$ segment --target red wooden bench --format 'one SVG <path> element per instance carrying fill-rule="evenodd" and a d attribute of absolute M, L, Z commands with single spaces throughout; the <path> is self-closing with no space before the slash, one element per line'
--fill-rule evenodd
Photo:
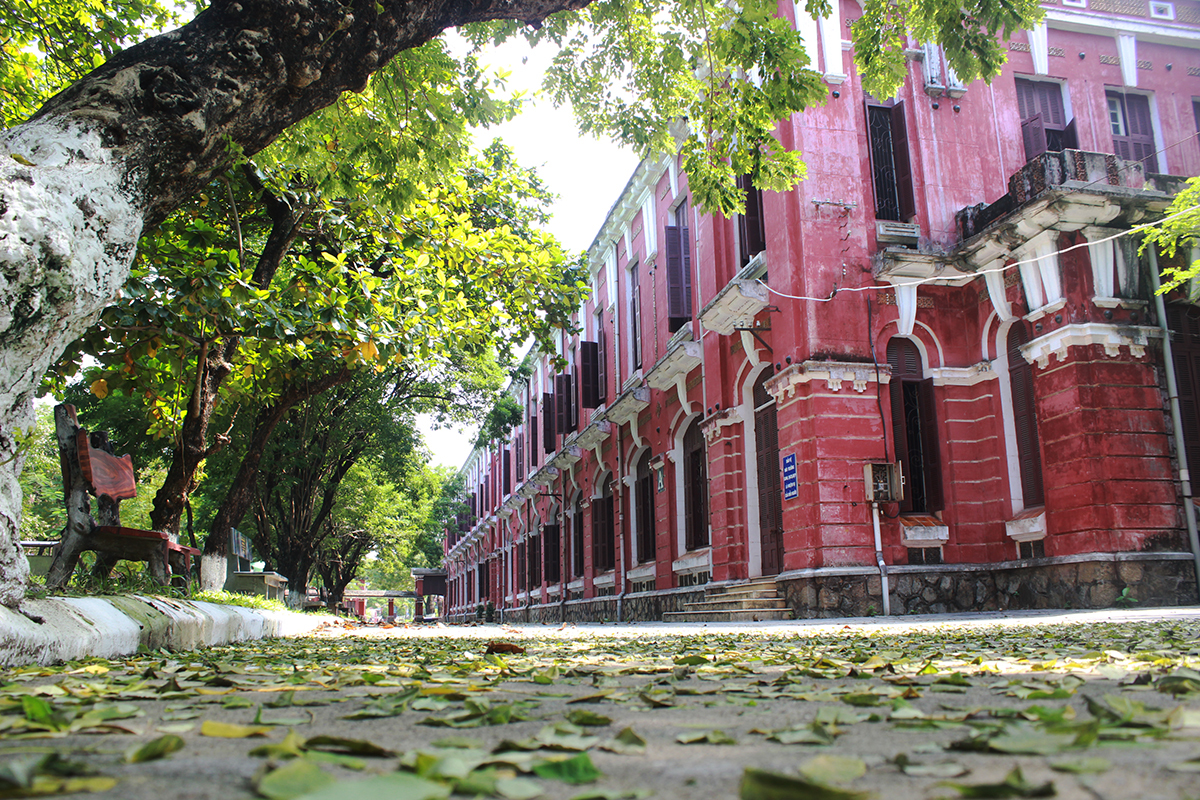
<path fill-rule="evenodd" d="M 55 408 L 56 432 L 58 440 L 68 521 L 62 540 L 57 548 L 47 576 L 47 588 L 54 590 L 66 585 L 82 552 L 94 551 L 98 557 L 92 574 L 106 577 L 118 560 L 134 560 L 147 562 L 151 575 L 163 585 L 170 583 L 173 573 L 185 587 L 190 578 L 192 558 L 200 555 L 200 550 L 173 542 L 167 533 L 129 528 L 120 524 L 119 503 L 137 496 L 131 456 L 115 456 L 104 432 L 90 433 L 79 427 L 74 406 L 63 404 Z M 97 513 L 92 517 L 90 495 L 97 498 Z"/>

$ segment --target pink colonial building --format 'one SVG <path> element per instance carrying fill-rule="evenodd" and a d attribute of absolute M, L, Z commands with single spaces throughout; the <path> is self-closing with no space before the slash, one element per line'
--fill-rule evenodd
<path fill-rule="evenodd" d="M 557 344 L 569 367 L 556 374 L 547 354 L 534 354 L 532 376 L 507 390 L 525 411 L 508 438 L 478 449 L 463 467 L 468 511 L 445 542 L 449 617 L 469 619 L 494 607 L 506 620 L 739 619 L 1045 607 L 1105 607 L 1131 596 L 1144 605 L 1197 603 L 1195 537 L 1185 467 L 1200 471 L 1200 308 L 1181 293 L 1156 301 L 1152 254 L 1139 254 L 1136 227 L 1160 218 L 1183 179 L 1200 173 L 1200 3 L 1151 0 L 1062 0 L 1045 3 L 1045 22 L 1010 41 L 1008 65 L 992 85 L 959 83 L 936 46 L 912 42 L 907 81 L 895 99 L 881 100 L 862 93 L 847 38 L 859 4 L 843 0 L 827 20 L 801 20 L 812 61 L 828 83 L 828 102 L 780 123 L 778 138 L 805 157 L 809 177 L 793 191 L 772 194 L 746 186 L 747 214 L 734 219 L 696 213 L 676 158 L 656 157 L 641 162 L 588 252 L 594 290 L 577 318 L 581 333 Z M 1178 385 L 1179 412 L 1173 415 L 1168 386 Z"/>

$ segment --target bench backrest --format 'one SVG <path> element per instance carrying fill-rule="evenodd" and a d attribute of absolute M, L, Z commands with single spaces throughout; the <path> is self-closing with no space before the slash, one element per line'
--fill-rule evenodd
<path fill-rule="evenodd" d="M 83 475 L 97 497 L 106 495 L 115 501 L 136 498 L 136 484 L 130 454 L 118 457 L 100 449 L 92 447 L 87 431 L 80 429 L 76 438 L 79 464 Z"/>

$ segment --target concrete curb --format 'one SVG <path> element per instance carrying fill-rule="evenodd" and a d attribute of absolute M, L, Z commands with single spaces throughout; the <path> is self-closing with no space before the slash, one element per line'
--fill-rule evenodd
<path fill-rule="evenodd" d="M 0 666 L 46 665 L 88 657 L 112 658 L 135 653 L 141 645 L 151 649 L 183 650 L 272 637 L 305 635 L 332 618 L 325 615 L 261 610 L 160 597 L 117 596 L 113 597 L 68 597 L 25 600 L 18 611 L 0 606 Z"/>

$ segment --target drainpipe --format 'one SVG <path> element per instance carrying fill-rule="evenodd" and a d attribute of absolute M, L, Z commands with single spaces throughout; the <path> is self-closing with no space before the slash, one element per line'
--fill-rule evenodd
<path fill-rule="evenodd" d="M 879 507 L 877 502 L 871 501 L 874 537 L 875 553 L 880 573 L 883 615 L 890 616 L 890 591 L 887 568 L 883 555 L 879 515 Z"/>
<path fill-rule="evenodd" d="M 619 566 L 619 590 L 616 597 L 616 623 L 623 623 L 623 602 L 626 592 L 626 550 L 624 533 L 628 526 L 629 520 L 622 514 L 621 536 L 619 537 L 620 547 L 615 548 Z M 620 476 L 623 470 L 621 447 L 622 443 L 619 431 L 617 440 L 618 450 L 616 454 L 616 486 L 621 489 L 621 502 L 613 501 L 617 511 L 623 510 L 626 506 L 632 507 L 632 498 L 625 494 L 629 488 Z M 616 531 L 615 520 L 613 520 L 614 528 L 614 538 L 616 538 Z M 615 511 L 611 516 L 617 515 Z M 634 425 L 638 420 L 634 419 Z"/>
<path fill-rule="evenodd" d="M 1163 350 L 1167 387 L 1176 448 L 1176 458 L 1183 497 L 1185 520 L 1196 573 L 1198 592 L 1200 592 L 1200 539 L 1198 535 L 1192 487 L 1187 462 L 1170 332 L 1168 327 L 1164 300 L 1159 292 L 1160 285 L 1156 246 L 1152 245 L 1148 248 L 1150 263 L 1151 282 L 1159 325 L 1163 335 Z"/>

